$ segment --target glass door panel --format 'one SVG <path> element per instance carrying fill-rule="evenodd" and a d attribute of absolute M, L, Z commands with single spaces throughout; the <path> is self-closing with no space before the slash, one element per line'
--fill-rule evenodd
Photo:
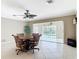
<path fill-rule="evenodd" d="M 33 32 L 36 33 L 41 33 L 42 34 L 41 39 L 41 40 L 55 42 L 64 43 L 64 25 L 63 21 L 58 21 L 54 22 L 50 22 L 42 23 L 33 24 Z"/>

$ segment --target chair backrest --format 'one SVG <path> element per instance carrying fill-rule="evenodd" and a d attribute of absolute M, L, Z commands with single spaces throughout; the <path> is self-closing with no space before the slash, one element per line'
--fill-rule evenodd
<path fill-rule="evenodd" d="M 15 39 L 15 42 L 17 47 L 21 47 L 22 43 L 23 45 L 23 40 L 21 40 L 18 36 L 12 35 Z"/>
<path fill-rule="evenodd" d="M 34 41 L 38 43 L 40 39 L 41 34 L 37 33 L 34 33 L 32 34 Z"/>
<path fill-rule="evenodd" d="M 18 40 L 18 36 L 16 36 L 12 34 L 12 36 L 14 37 L 16 44 Z"/>

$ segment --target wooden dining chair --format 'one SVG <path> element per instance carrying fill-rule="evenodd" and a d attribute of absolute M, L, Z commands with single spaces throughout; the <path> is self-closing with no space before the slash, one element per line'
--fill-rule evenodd
<path fill-rule="evenodd" d="M 37 46 L 39 42 L 41 34 L 37 33 L 34 33 L 32 34 L 33 38 L 32 43 L 31 41 L 32 45 L 31 47 L 33 50 L 33 54 L 35 49 L 37 49 L 39 52 L 39 48 L 35 48 L 35 46 Z"/>
<path fill-rule="evenodd" d="M 12 34 L 12 36 L 13 36 L 15 40 L 16 46 L 17 56 L 19 52 L 22 51 L 23 51 L 23 45 L 24 47 L 23 42 L 19 37 Z"/>

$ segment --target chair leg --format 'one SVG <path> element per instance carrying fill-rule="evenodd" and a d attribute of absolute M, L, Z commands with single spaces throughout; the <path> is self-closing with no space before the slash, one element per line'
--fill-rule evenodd
<path fill-rule="evenodd" d="M 15 51 L 19 50 L 20 49 L 15 49 Z"/>
<path fill-rule="evenodd" d="M 38 49 L 39 52 L 39 48 L 35 48 L 33 49 Z"/>
<path fill-rule="evenodd" d="M 39 47 L 38 50 L 39 52 Z"/>
<path fill-rule="evenodd" d="M 17 50 L 18 49 L 14 50 L 17 51 Z"/>
<path fill-rule="evenodd" d="M 33 55 L 34 53 L 34 47 L 32 47 L 33 51 Z"/>
<path fill-rule="evenodd" d="M 17 56 L 18 54 L 20 51 L 21 50 L 17 50 Z"/>
<path fill-rule="evenodd" d="M 34 53 L 34 48 L 33 50 L 33 55 Z"/>

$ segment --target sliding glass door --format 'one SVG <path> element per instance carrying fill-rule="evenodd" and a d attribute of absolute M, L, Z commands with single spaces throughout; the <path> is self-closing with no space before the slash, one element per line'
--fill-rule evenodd
<path fill-rule="evenodd" d="M 64 32 L 63 25 L 64 27 L 63 21 L 58 21 L 56 22 L 51 22 L 39 23 L 33 24 L 33 32 L 36 33 L 41 33 L 42 34 L 41 39 L 42 40 L 46 41 L 55 42 L 63 43 L 64 41 L 63 42 L 64 38 L 64 34 L 63 36 Z"/>

